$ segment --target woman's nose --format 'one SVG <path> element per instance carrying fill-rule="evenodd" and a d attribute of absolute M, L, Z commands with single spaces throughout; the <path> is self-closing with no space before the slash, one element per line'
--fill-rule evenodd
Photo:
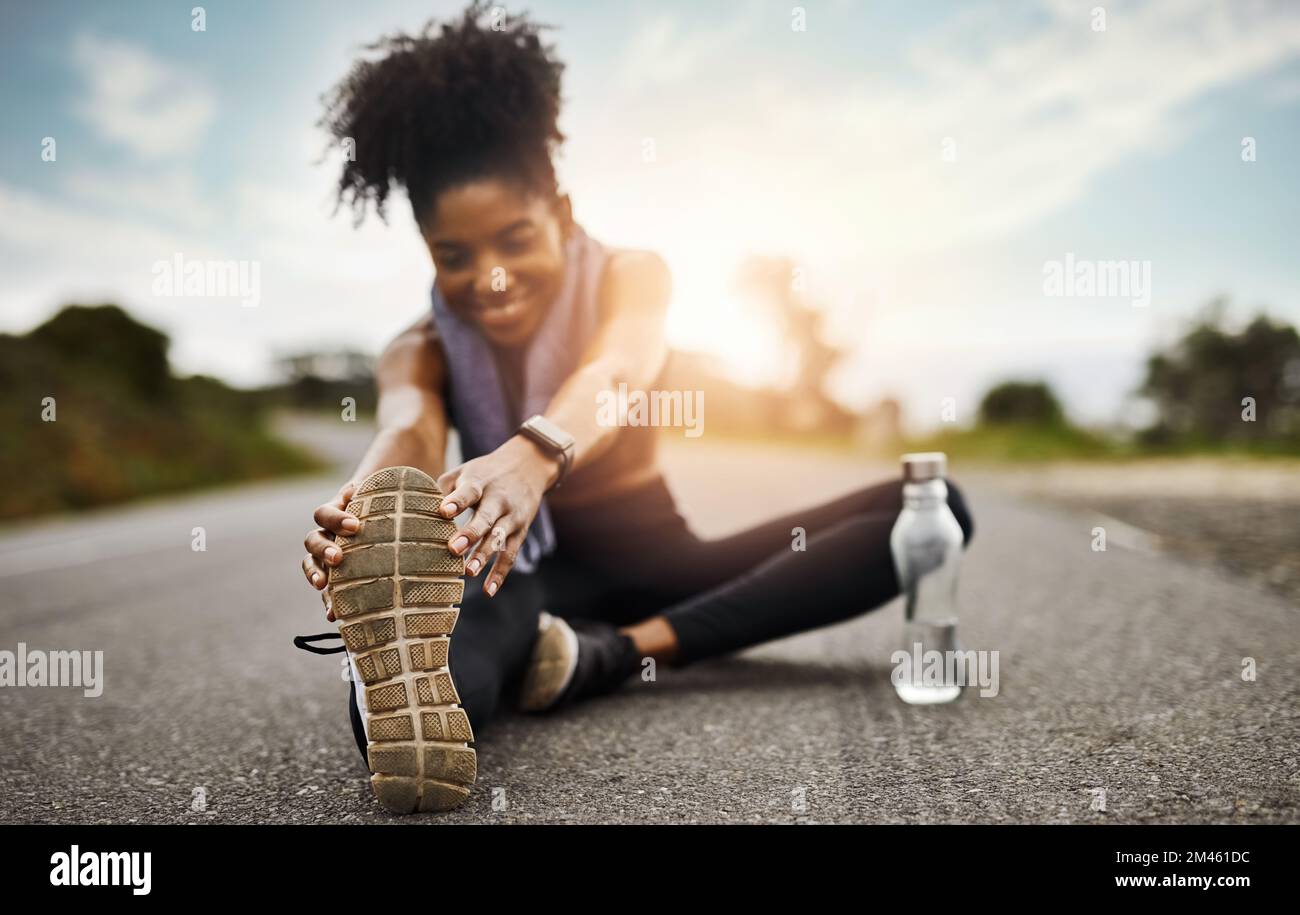
<path fill-rule="evenodd" d="M 485 262 L 476 266 L 474 285 L 475 295 L 482 300 L 488 300 L 504 295 L 508 290 L 509 278 L 505 267 L 496 262 Z"/>

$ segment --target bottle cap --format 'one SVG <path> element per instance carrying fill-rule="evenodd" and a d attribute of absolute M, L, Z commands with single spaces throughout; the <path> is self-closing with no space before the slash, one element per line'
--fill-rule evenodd
<path fill-rule="evenodd" d="M 944 479 L 946 475 L 946 454 L 942 452 L 925 452 L 921 453 L 909 453 L 902 456 L 904 482 L 923 482 L 935 479 Z"/>

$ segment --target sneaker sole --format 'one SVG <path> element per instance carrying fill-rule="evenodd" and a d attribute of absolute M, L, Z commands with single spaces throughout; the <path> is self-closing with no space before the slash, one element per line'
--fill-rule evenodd
<path fill-rule="evenodd" d="M 448 537 L 456 530 L 454 522 L 436 514 L 443 496 L 432 478 L 416 468 L 398 467 L 378 471 L 361 482 L 346 509 L 362 522 L 358 533 L 336 538 L 344 560 L 329 573 L 329 599 L 359 683 L 368 741 L 367 758 L 375 797 L 386 810 L 400 814 L 453 809 L 467 798 L 476 776 L 476 751 L 468 745 L 474 738 L 449 670 L 450 643 L 463 593 L 464 561 L 447 550 Z"/>

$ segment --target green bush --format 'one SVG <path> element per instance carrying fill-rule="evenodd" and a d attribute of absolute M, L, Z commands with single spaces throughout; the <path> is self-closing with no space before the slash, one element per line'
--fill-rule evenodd
<path fill-rule="evenodd" d="M 25 336 L 0 335 L 0 384 L 7 394 L 0 401 L 0 420 L 6 433 L 0 441 L 0 474 L 16 483 L 0 506 L 0 517 L 15 517 L 114 503 L 141 496 L 306 470 L 317 466 L 315 460 L 269 433 L 255 394 L 231 389 L 212 378 L 173 378 L 167 365 L 167 336 L 137 322 L 116 306 L 70 306 Z M 54 421 L 45 421 L 46 398 L 53 398 Z"/>
<path fill-rule="evenodd" d="M 978 417 L 981 425 L 994 426 L 1021 424 L 1052 427 L 1064 425 L 1064 414 L 1059 402 L 1047 384 L 1040 382 L 1027 382 L 1012 381 L 999 384 L 986 393 L 979 406 Z"/>

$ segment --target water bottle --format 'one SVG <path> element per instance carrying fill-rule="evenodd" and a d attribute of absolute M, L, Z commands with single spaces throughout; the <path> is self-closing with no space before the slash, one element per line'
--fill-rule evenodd
<path fill-rule="evenodd" d="M 949 652 L 958 650 L 956 593 L 963 543 L 963 531 L 947 504 L 946 455 L 940 452 L 903 454 L 903 508 L 891 531 L 890 546 L 904 602 L 903 649 L 911 660 L 906 669 L 900 664 L 893 678 L 898 696 L 909 704 L 947 703 L 959 697 L 960 686 L 951 675 L 957 665 L 948 663 Z M 940 653 L 943 673 L 935 683 L 932 650 Z M 927 662 L 931 665 L 930 678 L 923 677 Z"/>

